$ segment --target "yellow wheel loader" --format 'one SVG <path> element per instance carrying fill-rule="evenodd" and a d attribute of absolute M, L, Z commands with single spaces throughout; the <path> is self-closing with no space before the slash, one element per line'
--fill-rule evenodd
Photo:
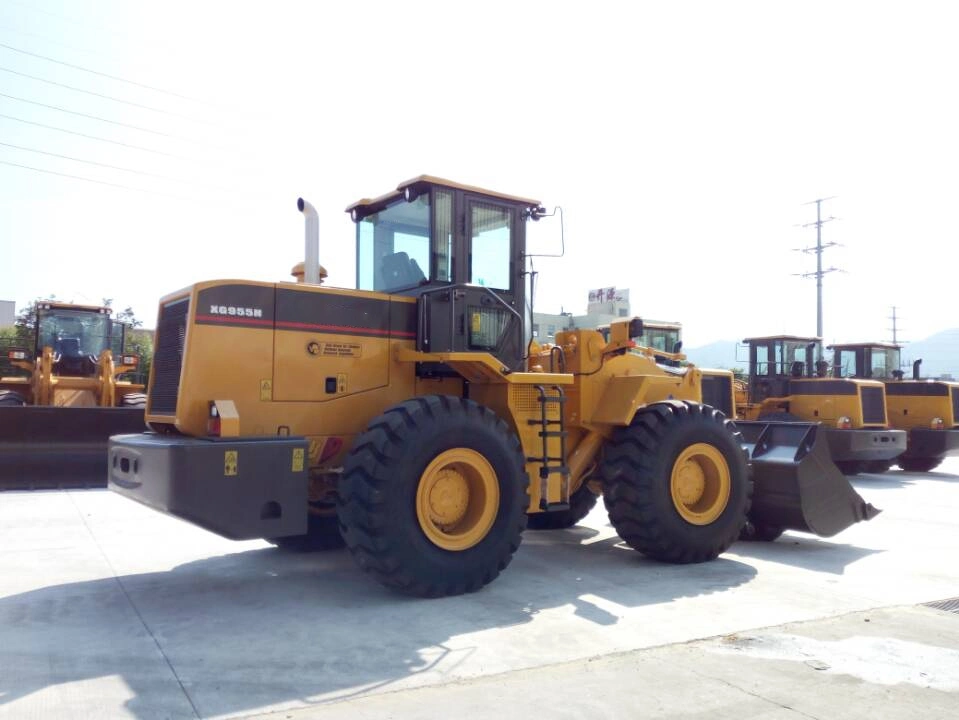
<path fill-rule="evenodd" d="M 526 294 L 526 225 L 546 215 L 540 202 L 422 175 L 377 198 L 360 200 L 346 208 L 356 225 L 357 290 L 319 285 L 317 241 L 308 240 L 303 283 L 218 280 L 198 283 L 161 299 L 146 414 L 152 433 L 111 437 L 108 478 L 113 491 L 232 539 L 265 538 L 279 545 L 331 547 L 343 541 L 360 567 L 388 587 L 416 596 L 452 595 L 480 589 L 505 569 L 519 545 L 530 514 L 567 512 L 578 492 L 602 493 L 613 526 L 629 545 L 657 561 L 685 563 L 712 560 L 737 539 L 754 507 L 764 507 L 768 524 L 830 534 L 878 512 L 859 497 L 823 454 L 822 443 L 784 444 L 775 432 L 768 433 L 750 457 L 729 414 L 734 406 L 730 376 L 724 410 L 702 403 L 702 374 L 695 368 L 665 370 L 652 359 L 629 351 L 641 328 L 639 319 L 613 323 L 608 341 L 595 329 L 559 332 L 555 345 L 538 346 L 532 341 Z M 311 205 L 301 200 L 309 237 L 316 222 Z M 766 499 L 752 495 L 764 474 L 771 476 Z M 815 484 L 815 503 L 803 497 Z"/>
<path fill-rule="evenodd" d="M 749 349 L 749 374 L 746 392 L 738 398 L 738 416 L 746 420 L 793 422 L 819 422 L 824 425 L 832 459 L 844 473 L 853 475 L 866 469 L 868 464 L 891 461 L 906 449 L 906 433 L 901 430 L 890 429 L 886 409 L 886 393 L 882 382 L 861 378 L 828 378 L 827 363 L 815 360 L 822 339 L 787 335 L 747 338 L 743 342 Z"/>
<path fill-rule="evenodd" d="M 0 489 L 27 489 L 106 486 L 105 451 L 111 434 L 144 431 L 145 385 L 118 379 L 122 374 L 134 372 L 140 363 L 137 355 L 124 353 L 125 325 L 112 321 L 110 308 L 45 301 L 37 303 L 33 348 L 15 346 L 4 349 L 9 375 L 0 378 Z"/>
<path fill-rule="evenodd" d="M 959 383 L 939 380 L 920 379 L 920 359 L 913 362 L 912 379 L 904 379 L 904 373 L 900 368 L 900 346 L 892 343 L 862 343 L 835 344 L 827 348 L 833 351 L 833 375 L 838 378 L 864 378 L 884 382 L 890 425 L 909 434 L 905 452 L 892 460 L 875 461 L 865 468 L 870 472 L 885 472 L 895 463 L 905 471 L 926 472 L 938 466 L 946 456 L 959 454 Z"/>

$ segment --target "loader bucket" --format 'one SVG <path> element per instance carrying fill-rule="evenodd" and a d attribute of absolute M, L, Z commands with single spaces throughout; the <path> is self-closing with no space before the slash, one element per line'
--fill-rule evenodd
<path fill-rule="evenodd" d="M 142 432 L 146 430 L 144 408 L 22 406 L 18 407 L 0 407 L 0 490 L 24 490 L 66 488 L 107 487 L 107 449 L 109 437 L 114 434 Z"/>
<path fill-rule="evenodd" d="M 749 521 L 755 526 L 797 530 L 830 537 L 857 522 L 873 518 L 880 512 L 860 496 L 832 461 L 826 436 L 819 423 L 761 422 L 736 422 L 744 437 L 744 446 L 749 452 L 754 489 Z"/>

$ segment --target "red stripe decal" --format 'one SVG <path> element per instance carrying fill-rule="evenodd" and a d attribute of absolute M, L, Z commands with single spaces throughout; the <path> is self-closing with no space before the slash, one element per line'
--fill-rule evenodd
<path fill-rule="evenodd" d="M 335 332 L 346 334 L 383 336 L 391 336 L 414 339 L 417 333 L 408 331 L 335 325 L 305 323 L 289 321 L 279 321 L 275 323 L 277 328 L 297 330 L 309 330 Z M 234 316 L 202 315 L 197 314 L 196 320 L 201 322 L 258 327 L 268 327 L 274 325 L 273 321 L 268 319 L 258 319 Z"/>
<path fill-rule="evenodd" d="M 197 314 L 195 320 L 205 322 L 240 325 L 261 326 L 272 326 L 274 322 L 270 319 L 260 319 L 232 316 L 208 315 L 203 315 Z"/>

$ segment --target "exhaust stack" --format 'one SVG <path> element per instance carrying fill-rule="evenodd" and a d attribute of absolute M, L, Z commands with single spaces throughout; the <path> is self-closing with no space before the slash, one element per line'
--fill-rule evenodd
<path fill-rule="evenodd" d="M 318 215 L 314 207 L 303 198 L 299 198 L 297 202 L 298 209 L 305 217 L 305 247 L 304 282 L 316 285 L 320 284 L 319 247 L 319 226 Z"/>
<path fill-rule="evenodd" d="M 913 380 L 920 380 L 920 366 L 922 362 L 922 359 L 917 359 L 913 364 Z"/>

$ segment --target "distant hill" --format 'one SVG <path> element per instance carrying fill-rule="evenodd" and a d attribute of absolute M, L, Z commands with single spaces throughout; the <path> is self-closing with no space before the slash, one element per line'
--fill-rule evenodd
<path fill-rule="evenodd" d="M 910 367 L 905 368 L 907 377 L 911 377 L 911 363 L 920 357 L 923 361 L 920 369 L 922 377 L 935 377 L 948 374 L 955 378 L 959 378 L 959 328 L 953 328 L 935 334 L 923 340 L 905 344 L 901 352 L 902 361 Z"/>
<path fill-rule="evenodd" d="M 744 349 L 739 349 L 743 359 L 737 360 L 737 341 L 718 341 L 696 348 L 684 348 L 688 361 L 700 367 L 708 368 L 727 369 L 739 367 L 745 370 L 748 364 Z"/>
<path fill-rule="evenodd" d="M 953 378 L 959 378 L 959 327 L 937 333 L 923 340 L 904 344 L 901 355 L 907 378 L 911 376 L 911 364 L 916 359 L 922 358 L 921 373 L 922 377 L 937 377 L 950 374 Z M 683 348 L 688 360 L 697 366 L 711 368 L 747 368 L 747 360 L 743 349 L 738 350 L 742 358 L 737 359 L 737 341 L 718 341 L 696 348 Z"/>

